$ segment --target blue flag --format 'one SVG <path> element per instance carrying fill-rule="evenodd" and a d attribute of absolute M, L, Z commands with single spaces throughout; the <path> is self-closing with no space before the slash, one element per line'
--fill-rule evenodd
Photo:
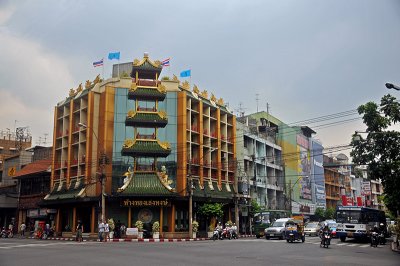
<path fill-rule="evenodd" d="M 191 75 L 191 70 L 190 69 L 188 70 L 183 71 L 180 73 L 180 77 L 190 77 Z"/>
<path fill-rule="evenodd" d="M 109 53 L 108 58 L 110 60 L 116 59 L 119 60 L 120 58 L 120 52 L 111 52 L 113 53 Z"/>

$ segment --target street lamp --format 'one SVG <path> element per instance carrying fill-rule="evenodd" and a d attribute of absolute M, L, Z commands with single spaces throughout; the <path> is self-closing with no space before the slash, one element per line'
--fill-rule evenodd
<path fill-rule="evenodd" d="M 389 89 L 393 89 L 399 91 L 400 91 L 400 87 L 391 83 L 386 83 L 385 86 Z"/>
<path fill-rule="evenodd" d="M 190 156 L 188 169 L 188 173 L 187 178 L 188 176 L 188 181 L 189 191 L 188 189 L 189 197 L 189 238 L 192 238 L 193 236 L 193 230 L 192 226 L 193 220 L 193 203 L 192 205 L 193 197 L 193 182 L 191 170 L 191 156 Z M 219 148 L 212 148 L 204 154 L 203 155 L 200 159 L 201 162 L 205 155 L 214 151 L 218 149 Z"/>
<path fill-rule="evenodd" d="M 99 161 L 99 167 L 101 171 L 99 174 L 99 179 L 101 186 L 101 221 L 105 222 L 105 178 L 106 180 L 105 171 L 105 167 L 108 162 L 107 154 L 103 151 L 101 151 Z M 90 129 L 95 137 L 96 138 L 98 147 L 101 147 L 100 142 L 98 137 L 92 128 L 90 128 Z M 88 126 L 85 124 L 80 122 L 79 121 L 78 126 L 82 128 L 88 129 Z"/>

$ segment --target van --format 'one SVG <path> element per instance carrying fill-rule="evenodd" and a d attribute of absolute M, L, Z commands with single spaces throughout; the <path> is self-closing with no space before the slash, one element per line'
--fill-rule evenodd
<path fill-rule="evenodd" d="M 265 238 L 268 239 L 276 237 L 276 238 L 283 239 L 285 238 L 285 230 L 286 222 L 290 220 L 290 218 L 282 218 L 275 221 L 274 221 L 271 227 L 265 229 Z"/>

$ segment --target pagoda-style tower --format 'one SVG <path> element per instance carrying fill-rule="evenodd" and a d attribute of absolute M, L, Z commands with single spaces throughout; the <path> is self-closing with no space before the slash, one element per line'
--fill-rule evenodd
<path fill-rule="evenodd" d="M 173 195 L 175 190 L 170 185 L 171 181 L 168 178 L 165 168 L 157 164 L 157 158 L 166 158 L 171 152 L 170 144 L 159 140 L 158 135 L 158 128 L 163 128 L 168 124 L 168 120 L 166 112 L 159 109 L 159 102 L 164 101 L 167 93 L 165 88 L 158 79 L 162 68 L 160 61 L 152 62 L 146 53 L 141 61 L 134 59 L 131 75 L 133 81 L 128 93 L 128 99 L 133 101 L 134 109 L 128 111 L 125 122 L 126 132 L 132 132 L 132 139 L 126 139 L 122 148 L 121 152 L 123 156 L 129 156 L 133 157 L 133 167 L 127 171 L 123 186 L 117 189 L 121 196 L 152 196 L 152 197 Z"/>

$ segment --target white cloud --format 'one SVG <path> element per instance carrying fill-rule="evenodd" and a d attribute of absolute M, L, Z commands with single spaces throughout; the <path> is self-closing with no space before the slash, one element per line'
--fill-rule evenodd
<path fill-rule="evenodd" d="M 0 129 L 13 128 L 15 120 L 21 121 L 16 126 L 29 126 L 33 135 L 34 145 L 37 138 L 47 132 L 51 138 L 52 132 L 54 106 L 60 101 L 68 95 L 69 88 L 76 85 L 64 60 L 56 55 L 43 50 L 41 45 L 31 40 L 28 40 L 18 36 L 8 34 L 7 31 L 0 30 L 0 41 L 2 49 L 0 49 L 0 57 L 2 61 L 0 68 L 1 81 L 0 86 Z"/>

